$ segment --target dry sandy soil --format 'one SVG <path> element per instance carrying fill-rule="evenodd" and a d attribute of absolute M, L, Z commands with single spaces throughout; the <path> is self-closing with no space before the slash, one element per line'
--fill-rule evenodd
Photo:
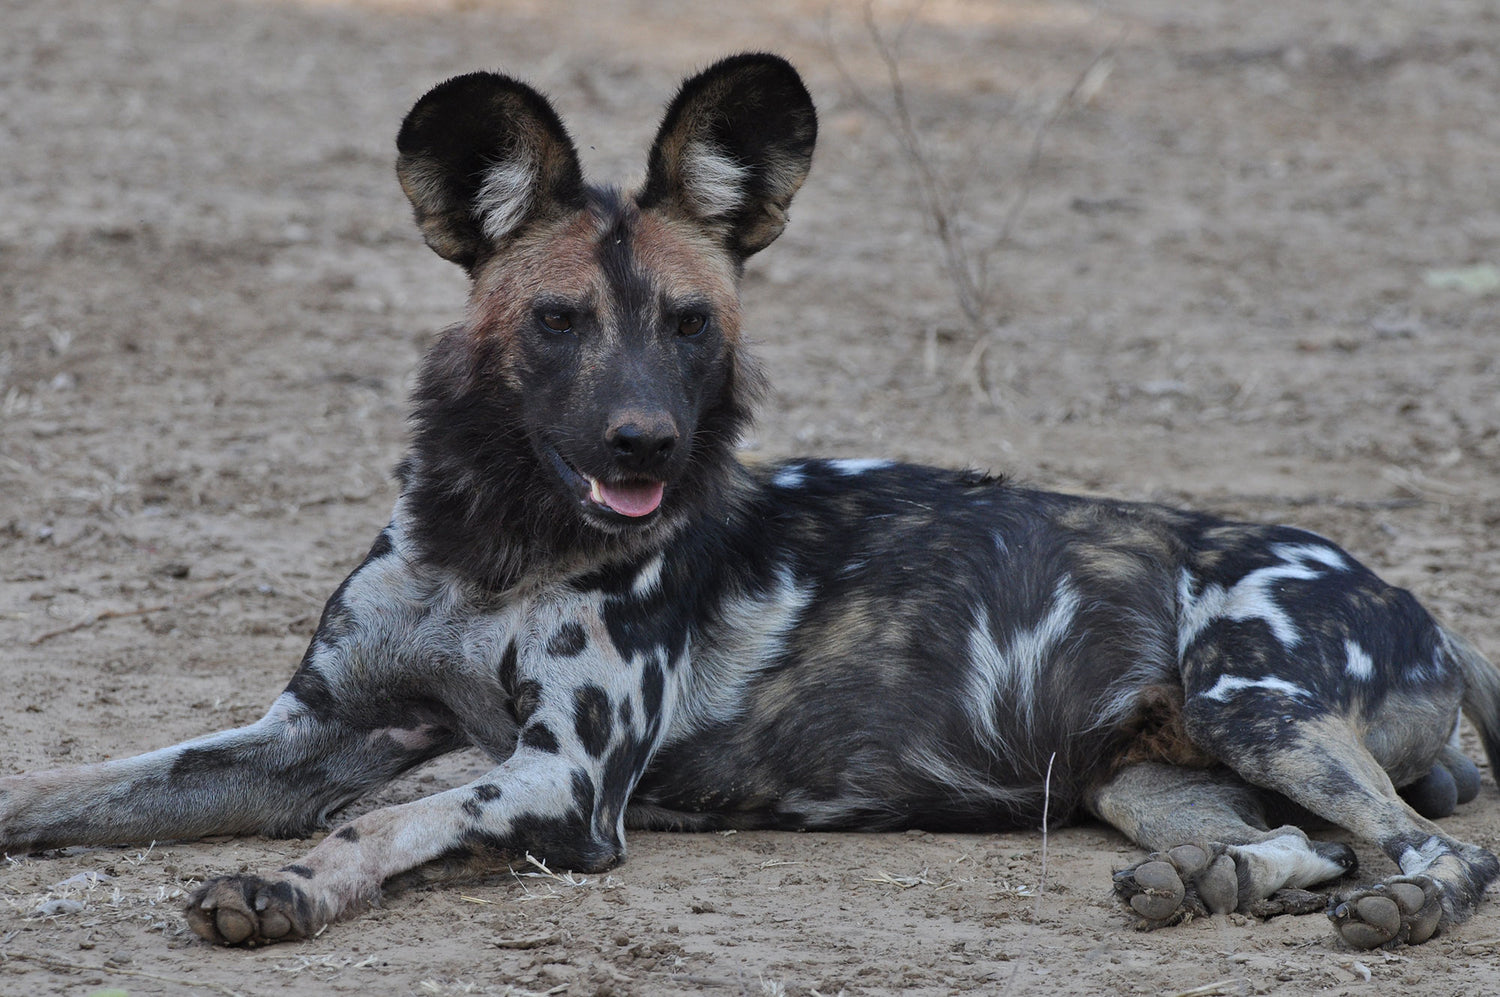
<path fill-rule="evenodd" d="M 256 718 L 292 672 L 325 597 L 386 521 L 411 374 L 427 341 L 461 313 L 463 276 L 422 248 L 392 174 L 394 131 L 404 111 L 432 82 L 475 67 L 506 68 L 554 94 L 596 177 L 634 178 L 663 101 L 683 74 L 730 50 L 773 48 L 801 65 L 823 113 L 822 144 L 790 229 L 745 278 L 749 323 L 776 386 L 749 452 L 879 455 L 1007 470 L 1035 483 L 1294 521 L 1337 538 L 1496 655 L 1500 646 L 1500 292 L 1492 265 L 1500 264 L 1500 15 L 1488 0 L 1264 4 L 1138 0 L 1109 4 L 931 0 L 911 17 L 899 52 L 910 108 L 934 169 L 961 189 L 957 220 L 987 261 L 992 291 L 984 336 L 962 318 L 883 107 L 892 95 L 857 5 L 793 0 L 723 6 L 678 0 L 357 3 L 185 0 L 5 0 L 0 57 L 0 769 L 9 772 L 122 756 Z M 609 875 L 568 882 L 532 871 L 404 895 L 309 942 L 249 951 L 212 949 L 191 937 L 178 913 L 183 894 L 203 875 L 285 864 L 306 842 L 248 839 L 13 855 L 0 876 L 0 992 L 8 994 L 527 994 L 1363 993 L 1373 987 L 1464 997 L 1500 989 L 1500 905 L 1416 951 L 1358 953 L 1339 947 L 1324 918 L 1206 918 L 1174 930 L 1137 934 L 1109 897 L 1109 873 L 1137 853 L 1107 828 L 999 835 L 635 834 L 630 860 Z M 1480 798 L 1447 822 L 1459 837 L 1500 848 L 1500 795 L 1488 770 Z M 367 804 L 404 800 L 470 777 L 483 763 L 465 754 L 414 775 Z M 896 33 L 905 8 L 875 6 L 876 22 Z M 1389 872 L 1387 859 L 1363 848 L 1367 873 Z"/>

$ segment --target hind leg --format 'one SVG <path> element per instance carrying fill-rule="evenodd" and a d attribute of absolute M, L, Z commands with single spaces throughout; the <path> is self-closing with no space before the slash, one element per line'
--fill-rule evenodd
<path fill-rule="evenodd" d="M 1263 917 L 1286 913 L 1308 913 L 1326 907 L 1326 896 L 1305 889 L 1343 875 L 1355 867 L 1354 853 L 1342 844 L 1310 841 L 1299 827 L 1268 828 L 1259 794 L 1229 771 L 1189 769 L 1149 762 L 1128 766 L 1089 796 L 1089 810 L 1153 853 L 1145 861 L 1115 873 L 1115 893 L 1141 918 L 1143 927 L 1161 927 L 1210 913 L 1239 911 Z"/>
<path fill-rule="evenodd" d="M 1203 696 L 1190 697 L 1184 715 L 1194 740 L 1225 761 L 1251 783 L 1278 792 L 1300 806 L 1375 843 L 1398 864 L 1402 874 L 1335 899 L 1328 913 L 1339 933 L 1351 945 L 1362 948 L 1423 942 L 1439 931 L 1470 916 L 1489 883 L 1500 873 L 1500 863 L 1492 853 L 1449 837 L 1400 798 L 1390 778 L 1347 721 L 1271 690 L 1246 688 L 1221 700 Z"/>
<path fill-rule="evenodd" d="M 1399 867 L 1402 875 L 1340 898 L 1329 913 L 1344 940 L 1359 947 L 1416 943 L 1469 916 L 1488 885 L 1500 872 L 1500 861 L 1483 849 L 1454 840 L 1400 798 L 1394 784 L 1410 786 L 1418 803 L 1433 813 L 1443 812 L 1476 787 L 1472 772 L 1448 746 L 1466 686 L 1464 650 L 1405 592 L 1386 585 L 1343 552 L 1310 535 L 1283 528 L 1233 527 L 1206 536 L 1199 561 L 1180 578 L 1178 642 L 1183 679 L 1182 727 L 1193 744 L 1228 766 L 1251 784 L 1276 794 L 1378 845 Z"/>

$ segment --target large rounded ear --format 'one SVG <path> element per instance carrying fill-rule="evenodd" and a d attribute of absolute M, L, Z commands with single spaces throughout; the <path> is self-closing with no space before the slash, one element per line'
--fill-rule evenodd
<path fill-rule="evenodd" d="M 420 99 L 405 118 L 397 139 L 397 173 L 427 244 L 441 256 L 472 271 L 477 262 L 507 242 L 527 223 L 584 206 L 584 186 L 576 149 L 549 101 L 531 87 L 502 75 L 479 72 L 456 77 L 437 86 Z"/>
<path fill-rule="evenodd" d="M 646 181 L 637 202 L 644 208 L 665 204 L 724 231 L 729 248 L 742 259 L 768 246 L 786 226 L 788 206 L 809 172 L 817 130 L 816 113 L 810 97 L 797 72 L 783 59 L 769 54 L 744 54 L 728 58 L 686 81 L 670 104 L 649 155 Z"/>

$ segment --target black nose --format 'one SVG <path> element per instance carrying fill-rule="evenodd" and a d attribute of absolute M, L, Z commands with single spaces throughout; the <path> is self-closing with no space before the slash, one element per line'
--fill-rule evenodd
<path fill-rule="evenodd" d="M 637 473 L 650 473 L 658 471 L 666 464 L 679 438 L 678 430 L 669 418 L 630 418 L 617 421 L 606 432 L 606 441 L 612 449 L 616 464 L 625 470 Z"/>

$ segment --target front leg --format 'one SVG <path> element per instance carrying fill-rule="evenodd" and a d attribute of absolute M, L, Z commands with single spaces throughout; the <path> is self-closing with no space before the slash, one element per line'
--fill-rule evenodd
<path fill-rule="evenodd" d="M 266 875 L 241 874 L 208 880 L 194 895 L 185 911 L 190 927 L 203 938 L 223 944 L 255 944 L 309 937 L 325 926 L 378 900 L 385 884 L 398 878 L 440 879 L 495 870 L 530 853 L 560 867 L 594 871 L 616 863 L 623 851 L 597 829 L 597 796 L 593 776 L 557 757 L 526 750 L 474 783 L 407 804 L 376 810 L 340 827 L 298 861 Z"/>
<path fill-rule="evenodd" d="M 0 778 L 0 851 L 15 854 L 77 844 L 106 844 L 194 838 L 212 834 L 264 833 L 279 838 L 311 834 L 329 812 L 422 762 L 460 746 L 441 711 L 409 709 L 383 726 L 356 728 L 310 706 L 291 689 L 281 695 L 261 721 L 134 757 Z"/>
<path fill-rule="evenodd" d="M 465 744 L 460 717 L 420 685 L 422 676 L 391 650 L 426 614 L 433 597 L 419 597 L 441 587 L 409 565 L 397 523 L 385 530 L 366 558 L 330 598 L 303 663 L 266 715 L 255 723 L 133 757 L 80 766 L 0 777 L 0 850 L 13 853 L 78 844 L 106 844 L 192 838 L 212 834 L 264 833 L 279 836 L 309 835 L 331 811 L 421 763 Z M 485 691 L 469 684 L 464 702 L 481 700 Z"/>
<path fill-rule="evenodd" d="M 596 871 L 615 865 L 624 856 L 623 819 L 626 801 L 658 745 L 671 698 L 660 658 L 623 660 L 602 641 L 587 640 L 589 627 L 571 621 L 556 630 L 566 638 L 542 640 L 537 663 L 520 662 L 512 676 L 514 712 L 521 725 L 515 753 L 501 765 L 473 783 L 420 800 L 372 812 L 341 826 L 299 861 L 267 875 L 235 875 L 207 881 L 186 908 L 189 924 L 201 937 L 222 944 L 257 944 L 311 936 L 326 925 L 377 900 L 385 887 L 494 872 L 531 854 L 557 868 Z"/>

